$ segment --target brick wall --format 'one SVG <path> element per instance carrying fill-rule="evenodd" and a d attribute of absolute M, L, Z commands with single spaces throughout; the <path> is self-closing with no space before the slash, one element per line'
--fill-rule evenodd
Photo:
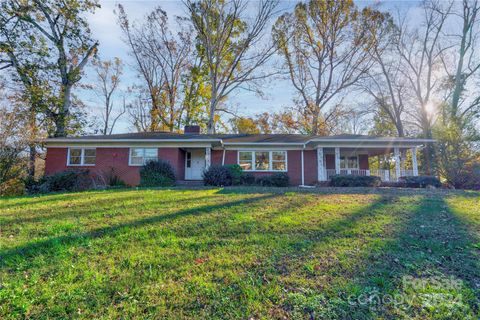
<path fill-rule="evenodd" d="M 126 183 L 133 186 L 138 185 L 140 181 L 139 170 L 140 166 L 129 166 L 128 162 L 129 158 L 129 148 L 96 148 L 96 162 L 94 166 L 67 166 L 67 160 L 68 148 L 64 148 L 48 147 L 47 150 L 45 166 L 45 174 L 48 175 L 67 170 L 83 169 L 87 169 L 94 175 L 105 177 L 112 173 L 118 176 Z M 184 163 L 185 152 L 177 148 L 158 148 L 158 154 L 159 158 L 169 161 L 172 165 L 179 180 L 184 180 Z"/>
<path fill-rule="evenodd" d="M 112 172 L 117 175 L 125 182 L 130 185 L 138 185 L 140 181 L 139 172 L 140 166 L 128 166 L 129 152 L 129 148 L 96 148 L 96 162 L 95 166 L 67 166 L 67 148 L 48 147 L 47 151 L 45 167 L 45 172 L 47 175 L 66 170 L 84 168 L 89 170 L 94 174 L 105 176 Z M 158 148 L 158 154 L 159 158 L 169 161 L 174 168 L 178 180 L 183 180 L 185 177 L 185 152 L 179 148 Z M 301 184 L 301 150 L 287 150 L 287 171 L 292 185 L 297 185 Z M 304 172 L 305 184 L 315 184 L 317 181 L 317 159 L 316 150 L 304 150 Z M 237 150 L 225 150 L 225 164 L 237 164 Z M 212 150 L 212 164 L 222 165 L 223 150 Z M 359 155 L 359 163 L 360 169 L 368 170 L 369 166 L 368 159 L 368 155 Z M 335 159 L 333 154 L 325 154 L 327 169 L 335 169 Z M 270 175 L 274 172 L 252 172 L 256 177 L 261 176 Z"/>

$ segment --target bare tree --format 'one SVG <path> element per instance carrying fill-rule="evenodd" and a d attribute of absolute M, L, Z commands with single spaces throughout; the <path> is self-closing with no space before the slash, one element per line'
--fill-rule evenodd
<path fill-rule="evenodd" d="M 408 91 L 406 85 L 407 80 L 403 73 L 404 65 L 401 59 L 398 58 L 397 46 L 397 42 L 399 38 L 399 31 L 390 16 L 385 14 L 383 19 L 373 20 L 367 27 L 371 28 L 370 32 L 375 35 L 376 40 L 369 53 L 374 63 L 369 69 L 367 73 L 368 76 L 360 84 L 364 91 L 368 93 L 373 99 L 373 108 L 372 112 L 376 113 L 375 109 L 380 108 L 387 117 L 385 120 L 390 121 L 396 128 L 396 135 L 400 137 L 405 136 L 405 104 L 408 99 Z"/>
<path fill-rule="evenodd" d="M 447 101 L 450 107 L 450 118 L 461 122 L 467 121 L 478 114 L 480 110 L 480 95 L 473 81 L 479 80 L 480 70 L 480 50 L 479 46 L 480 26 L 480 3 L 476 0 L 463 0 L 459 6 L 456 2 L 452 14 L 453 18 L 452 23 L 455 26 L 461 26 L 460 30 L 454 30 L 446 35 L 451 39 L 450 44 L 454 45 L 447 53 L 445 57 L 451 57 L 447 60 L 446 58 L 442 60 L 447 76 L 451 81 L 451 87 L 447 96 Z"/>
<path fill-rule="evenodd" d="M 397 43 L 398 54 L 404 63 L 403 73 L 408 81 L 417 106 L 416 112 L 412 114 L 419 126 L 425 132 L 431 130 L 434 116 L 429 108 L 434 94 L 440 84 L 440 76 L 439 68 L 444 51 L 448 49 L 441 45 L 445 23 L 451 12 L 452 3 L 443 4 L 439 1 L 432 0 L 423 2 L 421 6 L 423 13 L 423 20 L 420 27 L 412 27 L 413 23 L 404 17 L 400 22 L 400 29 L 399 39 Z"/>
<path fill-rule="evenodd" d="M 131 124 L 137 132 L 151 132 L 153 118 L 151 116 L 151 101 L 147 98 L 148 94 L 139 92 L 133 101 L 127 105 L 127 109 L 129 117 Z"/>
<path fill-rule="evenodd" d="M 131 24 L 122 5 L 118 5 L 119 15 L 119 22 L 136 63 L 137 70 L 145 82 L 151 102 L 150 118 L 150 131 L 163 130 L 174 131 L 180 129 L 186 109 L 185 98 L 186 86 L 193 84 L 184 80 L 183 76 L 191 72 L 192 68 L 198 68 L 199 59 L 197 59 L 193 42 L 193 31 L 186 18 L 176 17 L 176 25 L 179 29 L 174 35 L 169 28 L 167 13 L 158 7 L 148 14 L 144 23 L 137 27 Z M 190 87 L 188 99 L 192 99 L 191 95 L 197 93 Z"/>
<path fill-rule="evenodd" d="M 336 109 L 340 104 L 347 88 L 351 87 L 366 76 L 367 71 L 372 63 L 369 52 L 374 40 L 363 26 L 371 20 L 383 18 L 379 12 L 369 8 L 359 11 L 352 1 L 312 1 L 297 4 L 293 13 L 286 13 L 278 19 L 273 29 L 273 34 L 281 55 L 283 56 L 288 73 L 293 86 L 299 94 L 302 109 L 298 112 L 309 120 L 307 131 L 313 134 L 328 134 L 328 132 L 322 132 L 321 128 L 338 113 Z"/>
<path fill-rule="evenodd" d="M 252 3 L 244 0 L 233 0 L 229 1 L 207 0 L 195 1 L 187 0 L 186 5 L 189 11 L 193 25 L 197 33 L 197 39 L 205 65 L 208 71 L 208 80 L 210 85 L 209 104 L 209 112 L 207 128 L 208 133 L 213 133 L 215 129 L 215 118 L 219 111 L 227 111 L 221 105 L 230 93 L 238 89 L 255 90 L 259 87 L 257 82 L 270 74 L 260 73 L 259 68 L 265 64 L 275 51 L 274 45 L 262 43 L 265 36 L 265 30 L 269 22 L 275 13 L 278 1 L 261 0 L 256 2 L 255 15 L 249 16 L 248 11 L 254 10 Z"/>
<path fill-rule="evenodd" d="M 362 106 L 348 106 L 344 108 L 343 115 L 338 118 L 338 123 L 335 127 L 338 134 L 347 133 L 358 135 L 366 133 L 370 127 L 368 119 L 371 113 L 368 109 Z"/>
<path fill-rule="evenodd" d="M 432 138 L 432 128 L 436 115 L 433 97 L 436 91 L 439 89 L 441 76 L 440 68 L 443 54 L 448 48 L 442 44 L 442 35 L 444 31 L 446 22 L 451 13 L 452 6 L 452 2 L 444 2 L 433 0 L 423 2 L 421 6 L 423 16 L 423 20 L 420 26 L 413 27 L 414 24 L 409 22 L 406 18 L 401 19 L 399 23 L 400 36 L 397 45 L 397 51 L 404 65 L 401 70 L 407 81 L 411 95 L 411 100 L 414 107 L 409 113 L 425 138 Z M 432 144 L 428 144 L 423 150 L 426 174 L 431 174 L 434 169 L 434 152 Z"/>
<path fill-rule="evenodd" d="M 96 76 L 96 83 L 93 88 L 96 94 L 104 105 L 102 109 L 102 124 L 101 133 L 104 135 L 108 135 L 112 134 L 116 123 L 121 116 L 126 112 L 125 100 L 124 98 L 122 110 L 114 107 L 115 94 L 120 83 L 120 79 L 123 73 L 122 62 L 117 56 L 113 61 L 109 60 L 108 61 L 94 60 L 93 63 Z"/>

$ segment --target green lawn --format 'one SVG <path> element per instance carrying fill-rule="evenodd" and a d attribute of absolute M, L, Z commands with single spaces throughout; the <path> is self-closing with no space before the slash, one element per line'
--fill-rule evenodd
<path fill-rule="evenodd" d="M 131 318 L 260 319 L 264 318 L 323 319 L 383 319 L 404 318 L 433 319 L 478 318 L 480 301 L 480 193 L 464 192 L 344 189 L 340 191 L 303 192 L 268 189 L 174 189 L 170 190 L 118 190 L 0 199 L 0 319 L 35 318 Z"/>

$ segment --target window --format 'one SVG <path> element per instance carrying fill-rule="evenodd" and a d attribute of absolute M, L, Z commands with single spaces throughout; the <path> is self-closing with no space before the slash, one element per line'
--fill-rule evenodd
<path fill-rule="evenodd" d="M 69 148 L 68 151 L 68 159 L 67 164 L 70 166 L 91 166 L 95 165 L 96 157 L 96 149 L 94 148 Z"/>
<path fill-rule="evenodd" d="M 239 151 L 238 159 L 238 163 L 244 171 L 287 171 L 287 158 L 286 151 Z"/>
<path fill-rule="evenodd" d="M 239 152 L 239 164 L 242 169 L 246 171 L 253 170 L 253 153 L 251 152 Z"/>
<path fill-rule="evenodd" d="M 281 152 L 275 151 L 276 152 L 272 152 L 272 170 L 277 171 L 285 171 L 287 170 L 286 165 L 286 152 L 282 151 Z"/>
<path fill-rule="evenodd" d="M 354 156 L 350 157 L 340 157 L 340 168 L 343 169 L 358 169 L 359 167 L 358 158 L 357 156 Z"/>
<path fill-rule="evenodd" d="M 131 148 L 130 151 L 130 158 L 129 165 L 134 166 L 140 166 L 144 165 L 147 161 L 152 160 L 157 160 L 158 158 L 158 153 L 157 148 Z"/>
<path fill-rule="evenodd" d="M 269 170 L 270 166 L 270 161 L 269 152 L 255 152 L 255 170 L 262 171 L 264 171 Z"/>

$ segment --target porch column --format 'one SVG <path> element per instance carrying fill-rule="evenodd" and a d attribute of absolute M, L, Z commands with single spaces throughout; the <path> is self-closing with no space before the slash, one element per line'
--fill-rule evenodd
<path fill-rule="evenodd" d="M 335 168 L 336 174 L 340 174 L 340 149 L 341 148 L 337 147 L 335 149 Z"/>
<path fill-rule="evenodd" d="M 400 160 L 400 152 L 398 147 L 395 147 L 394 150 L 395 169 L 396 173 L 396 181 L 398 181 L 401 173 Z"/>
<path fill-rule="evenodd" d="M 211 148 L 209 147 L 208 146 L 205 150 L 205 169 L 208 169 L 211 165 Z"/>
<path fill-rule="evenodd" d="M 326 171 L 324 157 L 324 152 L 323 148 L 317 148 L 317 165 L 318 177 L 318 181 L 326 181 L 327 179 L 326 175 Z"/>
<path fill-rule="evenodd" d="M 418 170 L 417 153 L 417 149 L 418 148 L 414 147 L 411 149 L 412 157 L 412 162 L 413 176 L 418 176 Z"/>

